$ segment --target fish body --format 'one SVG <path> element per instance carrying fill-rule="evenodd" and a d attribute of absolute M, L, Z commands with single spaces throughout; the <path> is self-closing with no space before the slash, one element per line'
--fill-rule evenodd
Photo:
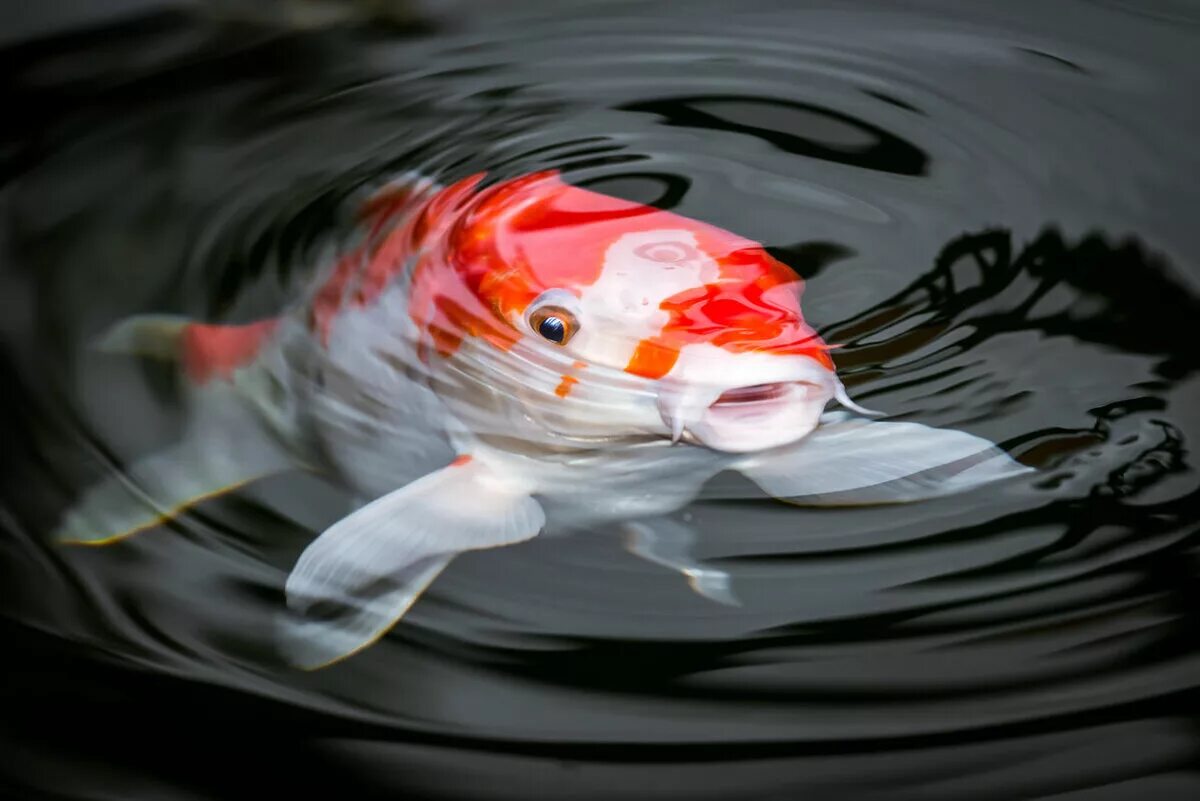
<path fill-rule="evenodd" d="M 446 439 L 455 455 L 466 453 L 508 475 L 520 475 L 537 487 L 544 502 L 564 508 L 564 520 L 596 522 L 600 509 L 612 509 L 612 517 L 671 510 L 686 500 L 663 490 L 636 492 L 647 474 L 677 474 L 678 496 L 694 494 L 706 479 L 732 461 L 725 452 L 753 450 L 801 438 L 813 426 L 826 399 L 842 391 L 824 344 L 802 319 L 799 278 L 756 243 L 685 217 L 571 186 L 552 174 L 537 174 L 477 191 L 478 175 L 444 189 L 410 193 L 375 211 L 378 234 L 337 265 L 304 307 L 293 335 L 311 339 L 307 350 L 324 377 L 303 405 L 324 409 L 336 428 L 324 436 L 329 451 L 343 451 L 346 440 L 336 405 L 348 404 L 361 412 L 363 388 L 375 389 L 374 419 L 398 415 L 389 441 L 413 443 L 414 406 L 424 410 L 423 427 L 440 427 L 426 416 L 447 414 Z M 534 330 L 530 319 L 549 310 L 571 318 L 568 343 L 553 343 Z M 746 403 L 724 402 L 734 430 L 720 430 L 703 418 L 720 396 L 747 386 Z M 375 461 L 357 450 L 338 461 L 355 486 L 369 485 L 380 472 L 361 475 L 355 464 Z M 422 401 L 396 403 L 397 384 L 405 375 L 419 378 L 404 391 L 423 396 Z M 387 463 L 413 465 L 412 454 L 388 454 Z M 712 446 L 703 450 L 670 447 L 677 440 Z M 337 375 L 340 389 L 331 389 L 328 376 Z M 368 447 L 380 449 L 380 439 L 372 434 Z M 693 477 L 686 493 L 682 473 Z M 390 474 L 384 485 L 403 483 Z M 754 443 L 775 433 L 777 440 Z"/>
<path fill-rule="evenodd" d="M 179 448 L 129 476 L 153 502 L 149 514 L 121 512 L 118 492 L 100 486 L 65 520 L 59 536 L 70 541 L 109 542 L 226 487 L 298 465 L 326 472 L 365 502 L 314 540 L 289 576 L 282 640 L 295 663 L 312 668 L 342 658 L 381 637 L 458 552 L 521 542 L 544 530 L 650 518 L 679 509 L 721 470 L 738 470 L 772 495 L 815 502 L 904 501 L 966 489 L 1025 470 L 989 443 L 961 432 L 873 420 L 846 396 L 827 346 L 801 315 L 801 279 L 757 243 L 703 222 L 568 184 L 551 171 L 485 185 L 481 174 L 444 187 L 413 179 L 384 189 L 364 204 L 362 241 L 329 268 L 302 304 L 279 318 L 231 328 L 145 317 L 119 326 L 104 340 L 107 349 L 178 358 L 197 399 L 197 420 Z M 687 560 L 666 556 L 659 536 L 643 527 L 633 551 L 713 582 L 692 585 L 715 599 L 729 598 L 727 581 Z"/>

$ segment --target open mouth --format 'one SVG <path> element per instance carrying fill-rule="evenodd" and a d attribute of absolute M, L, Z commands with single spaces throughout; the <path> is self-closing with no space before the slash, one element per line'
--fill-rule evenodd
<path fill-rule="evenodd" d="M 733 408 L 753 404 L 774 401 L 785 397 L 794 384 L 804 382 L 775 382 L 741 387 L 725 391 L 708 407 L 712 409 Z"/>
<path fill-rule="evenodd" d="M 756 417 L 777 410 L 781 407 L 823 393 L 822 387 L 812 382 L 804 381 L 786 381 L 751 385 L 723 391 L 708 407 L 708 411 L 722 417 L 743 417 L 748 415 Z"/>
<path fill-rule="evenodd" d="M 747 385 L 723 391 L 686 425 L 688 432 L 703 444 L 724 451 L 750 451 L 773 447 L 802 438 L 813 429 L 830 394 L 828 388 L 812 381 L 794 380 Z"/>
<path fill-rule="evenodd" d="M 815 428 L 826 403 L 835 396 L 839 383 L 825 367 L 805 357 L 787 358 L 758 355 L 757 359 L 727 370 L 711 365 L 694 381 L 680 380 L 673 384 L 664 383 L 658 394 L 658 410 L 673 442 L 686 441 L 719 451 L 737 453 L 765 450 L 800 440 Z M 758 380 L 737 385 L 737 378 Z"/>

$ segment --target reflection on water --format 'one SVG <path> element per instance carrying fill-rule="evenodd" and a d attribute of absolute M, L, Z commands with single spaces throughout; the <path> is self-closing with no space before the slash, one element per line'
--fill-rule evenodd
<path fill-rule="evenodd" d="M 0 138 L 4 411 L 3 562 L 5 753 L 0 783 L 16 797 L 229 798 L 249 794 L 245 774 L 270 775 L 280 791 L 368 798 L 412 794 L 451 798 L 1031 798 L 1185 798 L 1197 794 L 1197 490 L 1190 449 L 1197 427 L 1195 173 L 1196 20 L 1175 3 L 981 4 L 748 4 L 735 15 L 702 1 L 689 8 L 613 3 L 479 10 L 416 31 L 339 28 L 294 33 L 167 14 L 0 53 L 6 108 L 20 110 Z M 697 531 L 696 560 L 730 573 L 740 606 L 721 606 L 694 594 L 667 568 L 632 556 L 619 526 L 461 557 L 399 628 L 369 652 L 320 674 L 289 669 L 270 636 L 286 572 L 313 535 L 341 515 L 347 498 L 311 476 L 275 476 L 115 548 L 65 552 L 44 542 L 61 511 L 91 482 L 171 440 L 186 421 L 172 370 L 152 363 L 96 358 L 86 344 L 116 318 L 150 310 L 242 322 L 279 310 L 351 236 L 350 200 L 384 177 L 411 169 L 449 180 L 483 169 L 504 178 L 553 167 L 575 184 L 689 215 L 762 242 L 806 277 L 805 315 L 829 343 L 852 397 L 895 418 L 963 430 L 999 442 L 1040 472 L 1029 481 L 904 507 L 797 508 L 758 497 L 701 500 L 670 519 Z"/>

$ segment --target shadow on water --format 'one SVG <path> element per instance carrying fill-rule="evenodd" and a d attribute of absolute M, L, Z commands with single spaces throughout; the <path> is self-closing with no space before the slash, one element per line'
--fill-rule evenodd
<path fill-rule="evenodd" d="M 970 329 L 969 335 L 956 339 L 950 350 L 966 350 L 989 337 L 1015 331 L 1034 331 L 1045 337 L 1066 337 L 1155 357 L 1154 370 L 1166 383 L 1188 379 L 1200 362 L 1200 353 L 1190 344 L 1189 333 L 1200 309 L 1200 302 L 1187 285 L 1174 278 L 1166 263 L 1134 239 L 1114 245 L 1097 233 L 1072 246 L 1059 232 L 1049 228 L 1015 254 L 1011 232 L 999 230 L 966 236 L 945 245 L 933 269 L 888 300 L 820 332 L 828 341 L 848 344 L 838 366 L 855 384 L 870 379 L 871 372 L 862 367 L 897 359 L 960 328 Z M 945 355 L 940 349 L 890 372 L 894 375 L 915 371 Z M 1053 295 L 1057 290 L 1066 299 L 1056 302 Z M 1146 389 L 1166 389 L 1165 382 Z"/>

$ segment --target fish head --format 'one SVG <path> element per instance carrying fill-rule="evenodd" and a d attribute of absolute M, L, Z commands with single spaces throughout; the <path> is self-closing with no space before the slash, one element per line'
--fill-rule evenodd
<path fill-rule="evenodd" d="M 553 173 L 543 173 L 494 186 L 480 193 L 448 233 L 438 264 L 447 264 L 471 296 L 455 305 L 474 308 L 466 325 L 504 352 L 532 350 L 559 354 L 569 367 L 552 377 L 555 400 L 545 404 L 557 427 L 626 426 L 728 452 L 754 452 L 800 440 L 815 428 L 828 401 L 845 396 L 824 342 L 804 321 L 800 304 L 803 280 L 758 243 L 684 216 L 568 184 Z M 629 392 L 600 393 L 601 376 L 622 375 Z"/>

